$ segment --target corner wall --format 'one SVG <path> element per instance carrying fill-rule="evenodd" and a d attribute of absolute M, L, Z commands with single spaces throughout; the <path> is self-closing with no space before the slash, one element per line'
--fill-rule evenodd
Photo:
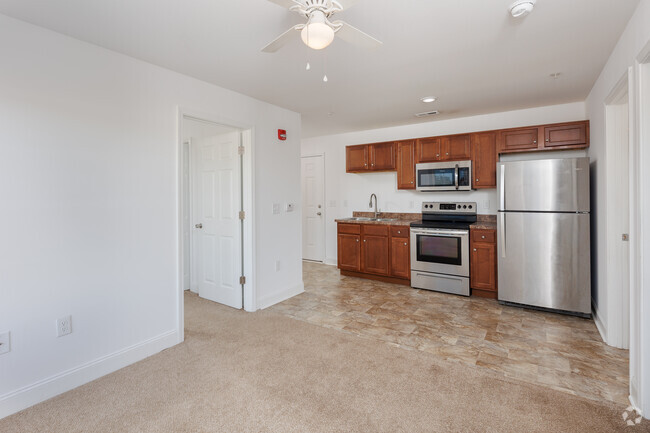
<path fill-rule="evenodd" d="M 607 203 L 606 188 L 608 180 L 605 163 L 608 153 L 617 151 L 606 147 L 605 114 L 605 101 L 622 77 L 632 68 L 630 95 L 630 116 L 638 120 L 632 123 L 638 123 L 639 116 L 638 105 L 640 91 L 635 71 L 637 58 L 650 41 L 650 0 L 641 0 L 639 4 L 590 93 L 586 101 L 586 106 L 591 125 L 591 144 L 589 155 L 595 165 L 595 184 L 597 201 L 596 210 L 596 229 L 599 239 L 604 240 L 607 234 Z M 647 304 L 650 299 L 650 286 L 647 281 L 635 281 L 634 271 L 631 276 L 631 306 L 632 321 L 630 345 L 630 378 L 631 396 L 633 403 L 643 410 L 646 417 L 650 416 L 650 322 Z M 602 317 L 603 324 L 606 329 L 612 326 L 611 322 L 620 320 L 619 311 L 611 311 L 608 295 L 612 290 L 606 286 L 607 264 L 606 258 L 607 246 L 603 241 L 597 245 L 598 263 L 598 277 L 595 283 L 596 297 L 594 301 Z M 641 256 L 636 244 L 642 242 L 642 232 L 632 232 L 630 261 L 637 261 L 641 269 L 647 269 L 648 257 Z M 639 163 L 638 182 L 630 185 L 631 194 L 642 192 L 648 187 L 647 166 Z M 635 165 L 644 156 L 647 143 L 640 143 L 641 154 L 634 155 L 632 146 L 630 150 L 630 162 Z M 642 228 L 647 225 L 647 216 L 639 212 L 638 216 L 632 215 L 633 222 L 638 218 Z M 639 138 L 638 134 L 632 129 L 633 144 Z M 647 308 L 644 310 L 633 311 L 640 308 Z"/>
<path fill-rule="evenodd" d="M 11 331 L 11 353 L 0 356 L 0 418 L 127 365 L 183 340 L 177 329 L 179 293 L 178 260 L 178 112 L 179 106 L 254 129 L 254 231 L 257 304 L 253 308 L 273 303 L 302 290 L 300 210 L 300 115 L 253 99 L 2 15 L 0 17 L 0 196 L 2 200 L 0 230 L 0 332 Z M 56 338 L 55 319 L 72 314 L 72 335 Z M 272 203 L 296 203 L 296 212 L 271 215 Z M 277 128 L 289 130 L 287 142 L 275 140 Z M 282 260 L 280 272 L 275 271 L 275 260 Z"/>
<path fill-rule="evenodd" d="M 444 200 L 473 201 L 478 202 L 478 212 L 484 214 L 496 214 L 497 204 L 496 189 L 480 190 L 461 193 L 450 192 L 432 193 L 421 193 L 413 191 L 397 190 L 396 172 L 349 174 L 345 173 L 345 146 L 350 145 L 461 133 L 465 133 L 586 119 L 584 102 L 574 103 L 505 112 L 380 129 L 362 131 L 303 139 L 301 148 L 302 156 L 325 153 L 325 225 L 326 263 L 335 264 L 337 256 L 336 227 L 335 219 L 351 216 L 353 211 L 367 211 L 369 198 L 372 193 L 377 194 L 379 208 L 385 212 L 421 212 L 422 201 L 440 201 Z M 541 157 L 558 157 L 547 153 L 537 155 Z"/>

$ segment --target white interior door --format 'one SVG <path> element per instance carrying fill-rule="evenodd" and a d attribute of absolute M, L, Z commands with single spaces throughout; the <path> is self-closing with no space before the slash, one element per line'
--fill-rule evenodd
<path fill-rule="evenodd" d="M 239 280 L 241 273 L 241 223 L 238 217 L 241 204 L 241 167 L 238 149 L 240 142 L 240 132 L 233 132 L 210 137 L 192 140 L 194 158 L 193 207 L 193 260 L 199 296 L 217 302 L 236 308 L 242 308 L 242 286 Z"/>
<path fill-rule="evenodd" d="M 324 258 L 324 189 L 324 157 L 321 155 L 317 156 L 304 157 L 301 159 L 302 195 L 303 255 L 303 259 L 323 262 Z"/>

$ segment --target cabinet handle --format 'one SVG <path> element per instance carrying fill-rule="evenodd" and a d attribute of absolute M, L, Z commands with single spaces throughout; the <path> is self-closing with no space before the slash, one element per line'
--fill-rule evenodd
<path fill-rule="evenodd" d="M 415 182 L 412 181 L 409 183 L 413 184 Z"/>
<path fill-rule="evenodd" d="M 535 140 L 534 139 L 533 144 L 537 144 L 537 140 Z"/>
<path fill-rule="evenodd" d="M 549 142 L 551 140 L 547 139 L 546 138 L 546 142 Z"/>
<path fill-rule="evenodd" d="M 479 179 L 478 178 L 474 181 L 479 182 Z"/>
<path fill-rule="evenodd" d="M 447 155 L 449 155 L 448 151 L 446 154 Z"/>
<path fill-rule="evenodd" d="M 436 157 L 439 157 L 441 155 L 437 154 L 436 153 Z"/>
<path fill-rule="evenodd" d="M 472 250 L 475 252 L 478 250 L 475 248 Z"/>
<path fill-rule="evenodd" d="M 357 244 L 359 241 L 359 239 L 356 239 Z"/>
<path fill-rule="evenodd" d="M 364 244 L 366 242 L 365 238 L 364 240 Z"/>
<path fill-rule="evenodd" d="M 482 235 L 482 239 L 485 239 L 485 237 L 486 236 Z"/>
<path fill-rule="evenodd" d="M 398 231 L 398 234 L 401 234 L 401 231 Z"/>
<path fill-rule="evenodd" d="M 405 241 L 404 246 L 407 246 L 407 243 Z"/>

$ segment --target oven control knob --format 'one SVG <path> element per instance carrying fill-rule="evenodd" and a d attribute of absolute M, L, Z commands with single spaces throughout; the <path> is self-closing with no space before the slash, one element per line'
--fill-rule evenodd
<path fill-rule="evenodd" d="M 463 205 L 463 208 L 466 209 L 467 207 L 467 205 Z"/>
<path fill-rule="evenodd" d="M 472 209 L 472 205 L 469 205 L 469 209 Z"/>
<path fill-rule="evenodd" d="M 461 209 L 461 205 L 457 205 L 457 208 L 460 209 Z"/>

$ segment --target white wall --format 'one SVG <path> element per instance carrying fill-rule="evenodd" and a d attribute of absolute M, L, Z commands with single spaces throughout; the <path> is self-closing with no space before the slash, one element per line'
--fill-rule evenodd
<path fill-rule="evenodd" d="M 605 169 L 605 161 L 609 152 L 616 152 L 616 149 L 607 149 L 605 142 L 605 101 L 622 77 L 628 73 L 628 68 L 635 67 L 632 71 L 631 90 L 632 103 L 630 113 L 638 125 L 639 114 L 637 104 L 639 92 L 638 83 L 635 79 L 636 59 L 650 41 L 650 0 L 641 0 L 636 11 L 627 26 L 590 93 L 586 101 L 587 112 L 591 122 L 591 145 L 589 154 L 594 164 L 596 196 L 596 231 L 599 240 L 605 239 L 607 225 L 606 216 L 607 212 L 606 183 L 611 181 Z M 650 336 L 650 321 L 647 309 L 633 312 L 633 328 L 631 332 L 630 348 L 631 370 L 630 382 L 632 399 L 644 412 L 647 417 L 650 412 Z M 595 301 L 606 329 L 617 319 L 609 309 L 608 294 L 611 290 L 603 284 L 606 280 L 606 245 L 599 242 L 597 263 L 598 273 Z M 639 298 L 632 295 L 631 310 L 639 309 L 642 303 L 650 299 L 650 287 L 647 282 L 637 281 L 637 288 L 641 291 Z M 638 179 L 643 179 L 639 184 L 631 183 L 631 194 L 640 193 L 647 187 L 647 165 L 639 164 Z M 640 232 L 636 232 L 636 238 L 632 232 L 631 245 L 633 262 L 641 250 L 636 250 L 637 243 L 643 243 Z M 641 153 L 636 156 L 631 148 L 631 160 L 633 164 L 644 156 L 648 142 L 641 144 Z M 647 269 L 650 265 L 647 256 L 643 256 L 639 265 L 641 269 Z M 648 217 L 639 213 L 640 221 L 645 225 Z M 633 274 L 631 287 L 635 290 L 635 280 Z"/>
<path fill-rule="evenodd" d="M 431 136 L 499 129 L 585 119 L 585 108 L 583 102 L 535 108 L 448 120 L 429 122 L 403 126 L 311 138 L 302 140 L 302 156 L 325 153 L 326 263 L 336 264 L 337 250 L 335 218 L 350 217 L 353 211 L 368 210 L 369 195 L 376 193 L 378 197 L 379 208 L 386 212 L 420 212 L 422 201 L 450 200 L 478 202 L 479 213 L 488 214 L 495 214 L 497 209 L 496 189 L 480 190 L 469 192 L 420 193 L 412 191 L 397 190 L 396 172 L 357 174 L 345 174 L 345 146 L 350 145 Z M 537 158 L 552 158 L 553 154 L 536 154 Z"/>
<path fill-rule="evenodd" d="M 1 417 L 149 355 L 178 342 L 182 336 L 177 335 L 178 271 L 178 107 L 211 114 L 227 122 L 254 128 L 255 246 L 256 294 L 258 307 L 302 290 L 300 210 L 300 115 L 260 101 L 0 15 L 0 196 L 2 200 L 0 230 L 0 331 L 11 331 L 11 353 L 0 356 L 0 413 Z M 55 337 L 55 319 L 71 313 L 73 334 L 60 338 Z M 296 202 L 295 214 L 271 215 L 272 202 Z M 276 128 L 288 129 L 288 141 L 276 141 Z M 274 260 L 282 260 L 281 271 L 275 272 Z"/>

